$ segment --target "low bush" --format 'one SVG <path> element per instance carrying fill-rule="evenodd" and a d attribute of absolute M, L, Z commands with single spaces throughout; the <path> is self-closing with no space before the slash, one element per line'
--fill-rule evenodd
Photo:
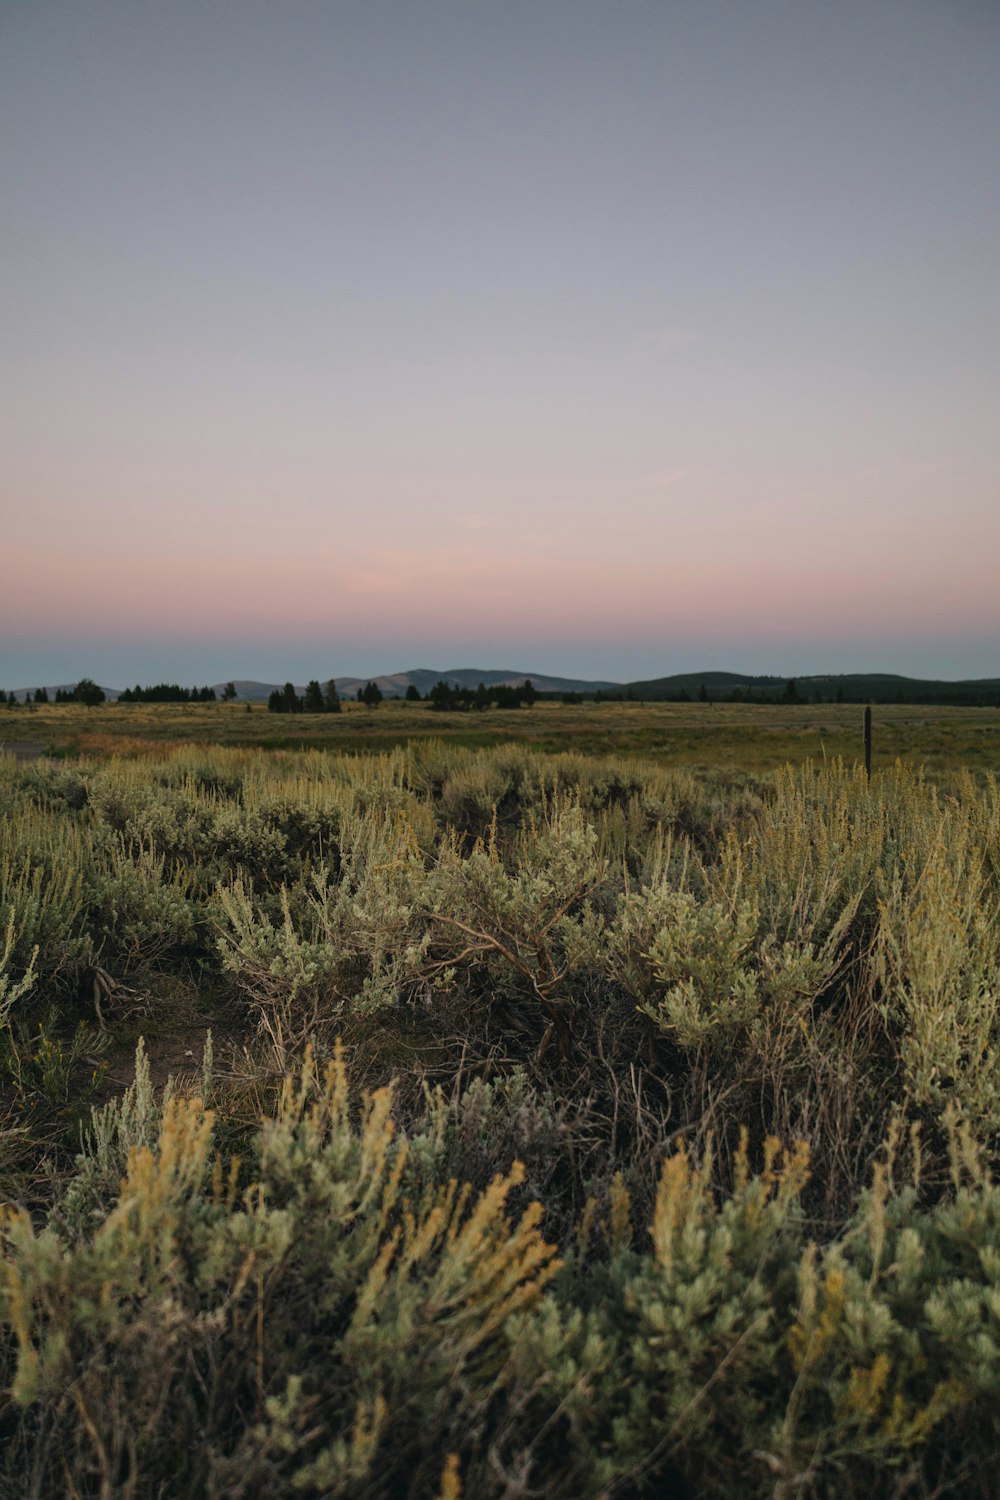
<path fill-rule="evenodd" d="M 897 1127 L 841 1235 L 815 1241 L 802 1203 L 810 1169 L 807 1148 L 766 1141 L 755 1170 L 746 1131 L 722 1186 L 710 1145 L 697 1161 L 681 1141 L 665 1154 L 649 1219 L 638 1217 L 620 1177 L 586 1206 L 560 1258 L 542 1231 L 543 1207 L 522 1195 L 525 1167 L 510 1160 L 475 1189 L 447 1175 L 457 1153 L 485 1168 L 483 1126 L 528 1108 L 526 1080 L 431 1099 L 408 1136 L 394 1124 L 392 1089 L 354 1097 L 340 1048 L 322 1071 L 308 1049 L 240 1160 L 215 1149 L 213 1110 L 172 1090 L 157 1101 L 141 1050 L 132 1088 L 97 1112 L 75 1172 L 41 1226 L 22 1210 L 5 1211 L 0 1299 L 5 1369 L 3 1492 L 13 1494 L 414 1496 L 540 1494 L 573 1497 L 686 1493 L 728 1496 L 991 1493 L 1000 1395 L 1000 1315 L 997 1304 L 1000 1197 L 968 1127 L 949 1116 L 949 1182 L 927 1202 L 916 1133 L 902 1180 Z M 551 1103 L 535 1103 L 531 1133 L 558 1128 Z"/>

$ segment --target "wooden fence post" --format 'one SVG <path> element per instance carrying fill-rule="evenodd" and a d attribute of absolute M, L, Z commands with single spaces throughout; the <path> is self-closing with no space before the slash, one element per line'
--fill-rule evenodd
<path fill-rule="evenodd" d="M 864 752 L 866 777 L 870 782 L 871 772 L 872 734 L 872 715 L 871 706 L 866 706 L 864 713 Z"/>

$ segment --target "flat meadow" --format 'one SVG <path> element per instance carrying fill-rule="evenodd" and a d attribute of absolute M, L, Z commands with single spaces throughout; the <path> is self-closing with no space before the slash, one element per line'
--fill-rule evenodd
<path fill-rule="evenodd" d="M 470 749 L 516 743 L 544 752 L 571 751 L 587 755 L 626 755 L 709 770 L 724 766 L 755 772 L 814 758 L 856 759 L 861 755 L 862 707 L 856 704 L 692 703 L 587 702 L 579 705 L 541 700 L 530 708 L 476 712 L 436 712 L 425 703 L 386 700 L 375 709 L 345 701 L 341 715 L 270 715 L 264 702 L 180 704 L 24 705 L 0 710 L 0 744 L 32 742 L 58 755 L 138 750 L 188 743 L 292 749 L 311 747 L 346 753 L 387 751 L 413 740 L 438 739 Z M 959 769 L 1000 770 L 1000 709 L 894 704 L 875 707 L 874 764 L 889 767 L 899 758 L 935 771 Z"/>
<path fill-rule="evenodd" d="M 0 708 L 0 739 L 48 752 L 31 761 L 0 754 L 0 1362 L 0 1496 L 163 1497 L 566 1497 L 993 1496 L 1000 1425 L 1000 718 L 996 709 L 876 708 L 873 776 L 859 768 L 862 710 L 855 705 L 548 704 L 475 716 L 389 702 L 332 716 L 279 716 L 239 704 Z"/>

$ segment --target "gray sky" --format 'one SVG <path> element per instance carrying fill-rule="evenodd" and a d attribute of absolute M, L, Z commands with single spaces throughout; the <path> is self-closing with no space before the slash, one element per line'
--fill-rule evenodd
<path fill-rule="evenodd" d="M 507 666 L 622 679 L 711 666 L 795 672 L 876 668 L 948 676 L 1000 675 L 1000 173 L 1000 7 L 995 0 L 790 0 L 495 4 L 0 0 L 0 504 L 3 518 L 0 678 L 7 685 L 94 675 L 107 682 L 372 672 L 418 666 Z"/>

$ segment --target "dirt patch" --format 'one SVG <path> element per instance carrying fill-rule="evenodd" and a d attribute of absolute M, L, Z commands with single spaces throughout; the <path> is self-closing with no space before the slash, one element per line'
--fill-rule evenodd
<path fill-rule="evenodd" d="M 144 1047 L 149 1061 L 151 1082 L 160 1090 L 171 1076 L 180 1084 L 192 1082 L 200 1077 L 205 1042 L 209 1030 L 213 1031 L 213 1052 L 218 1056 L 218 1028 L 206 1024 L 193 1026 L 182 1035 L 144 1037 Z M 109 1095 L 118 1093 L 133 1084 L 135 1072 L 135 1048 L 129 1047 L 108 1056 L 104 1084 Z"/>
<path fill-rule="evenodd" d="M 103 1054 L 104 1071 L 100 1092 L 107 1098 L 129 1087 L 134 1079 L 136 1045 L 141 1034 L 153 1085 L 159 1092 L 171 1076 L 184 1091 L 200 1092 L 204 1047 L 210 1031 L 216 1077 L 231 1071 L 234 1056 L 242 1051 L 252 1030 L 242 1010 L 221 998 L 209 1005 L 196 979 L 159 974 L 147 977 L 136 991 L 123 984 L 114 987 L 105 1004 L 106 1033 L 109 1044 Z"/>

